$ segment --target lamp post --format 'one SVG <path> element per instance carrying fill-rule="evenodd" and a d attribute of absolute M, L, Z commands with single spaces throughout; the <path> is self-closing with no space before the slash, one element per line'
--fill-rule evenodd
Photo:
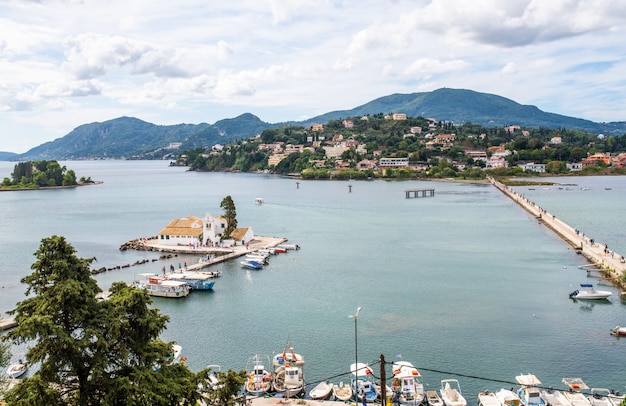
<path fill-rule="evenodd" d="M 359 306 L 354 314 L 348 316 L 349 318 L 353 318 L 354 320 L 354 329 L 355 351 L 355 364 L 354 368 L 355 380 L 355 384 L 353 389 L 355 394 L 355 400 L 359 400 L 356 391 L 356 378 L 358 378 L 358 351 L 357 328 L 357 322 L 358 316 L 362 308 L 362 307 Z"/>

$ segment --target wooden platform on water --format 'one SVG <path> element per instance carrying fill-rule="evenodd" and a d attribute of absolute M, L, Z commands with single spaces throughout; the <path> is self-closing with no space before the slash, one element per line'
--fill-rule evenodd
<path fill-rule="evenodd" d="M 405 196 L 408 200 L 410 198 L 427 197 L 434 197 L 435 193 L 435 189 L 412 189 L 410 190 L 405 190 Z"/>

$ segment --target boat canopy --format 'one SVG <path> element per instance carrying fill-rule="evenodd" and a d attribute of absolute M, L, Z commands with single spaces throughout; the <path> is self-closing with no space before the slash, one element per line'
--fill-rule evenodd
<path fill-rule="evenodd" d="M 516 380 L 520 385 L 527 386 L 533 386 L 540 385 L 541 383 L 537 377 L 535 375 L 531 374 L 525 374 L 527 375 L 522 375 L 516 376 Z"/>
<path fill-rule="evenodd" d="M 563 383 L 573 390 L 588 390 L 589 388 L 584 382 L 581 378 L 563 378 L 562 381 Z"/>
<path fill-rule="evenodd" d="M 358 377 L 363 376 L 365 376 L 373 374 L 373 371 L 367 364 L 363 363 L 358 363 L 354 364 L 350 364 L 350 370 L 352 374 Z"/>
<path fill-rule="evenodd" d="M 162 286 L 171 287 L 176 287 L 185 286 L 186 284 L 185 282 L 170 280 L 165 280 L 160 283 Z"/>

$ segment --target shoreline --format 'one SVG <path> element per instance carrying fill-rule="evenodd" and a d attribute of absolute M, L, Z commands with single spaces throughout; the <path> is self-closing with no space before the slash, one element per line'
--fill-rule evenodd
<path fill-rule="evenodd" d="M 624 256 L 608 248 L 607 244 L 603 244 L 586 235 L 581 231 L 572 227 L 525 197 L 525 196 L 514 191 L 509 187 L 489 176 L 489 182 L 513 201 L 518 204 L 529 213 L 537 218 L 539 222 L 553 231 L 580 254 L 584 256 L 588 261 L 604 273 L 607 278 L 623 291 L 626 290 L 626 284 L 623 279 L 626 272 L 626 262 L 624 262 Z"/>
<path fill-rule="evenodd" d="M 79 183 L 75 185 L 61 186 L 46 186 L 34 188 L 12 188 L 0 187 L 0 192 L 11 191 L 27 191 L 48 190 L 69 189 L 86 186 L 101 184 L 104 182 L 102 181 L 94 181 L 89 183 Z"/>

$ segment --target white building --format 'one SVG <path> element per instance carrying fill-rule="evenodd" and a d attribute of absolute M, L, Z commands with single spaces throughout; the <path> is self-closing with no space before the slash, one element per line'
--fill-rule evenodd
<path fill-rule="evenodd" d="M 226 219 L 222 216 L 214 217 L 207 213 L 203 219 L 193 216 L 189 216 L 172 220 L 165 228 L 158 233 L 157 237 L 160 244 L 177 246 L 182 245 L 186 246 L 193 245 L 209 245 L 207 246 L 219 245 L 222 241 L 222 237 L 227 225 Z M 231 238 L 236 243 L 244 244 L 250 241 L 255 237 L 252 228 L 248 227 L 246 228 L 236 228 L 231 234 Z"/>
<path fill-rule="evenodd" d="M 409 163 L 409 159 L 407 158 L 380 158 L 379 163 L 379 167 L 383 168 L 386 167 L 408 167 Z"/>
<path fill-rule="evenodd" d="M 531 171 L 539 173 L 545 173 L 545 164 L 537 164 L 533 162 L 528 162 L 530 163 L 520 164 L 517 166 L 521 168 L 525 171 Z"/>

